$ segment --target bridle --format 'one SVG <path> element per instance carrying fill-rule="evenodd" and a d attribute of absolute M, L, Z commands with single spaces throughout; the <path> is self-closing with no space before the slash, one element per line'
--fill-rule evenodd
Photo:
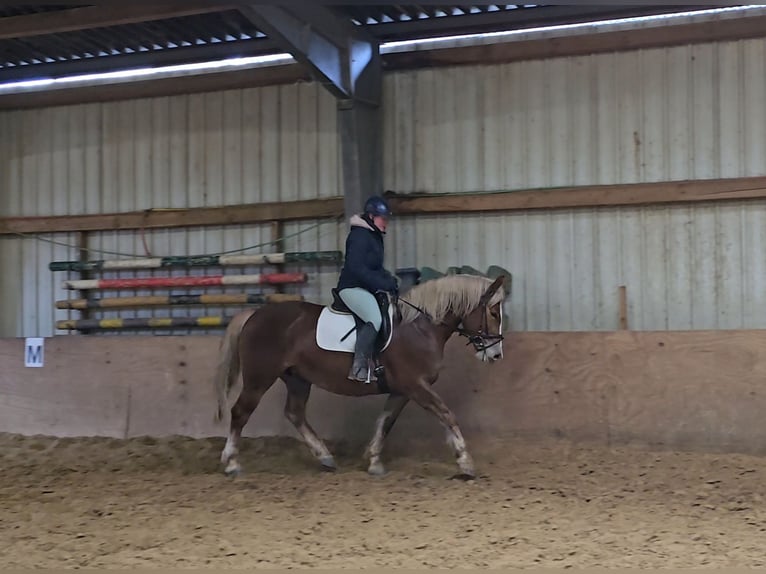
<path fill-rule="evenodd" d="M 487 317 L 488 305 L 488 301 L 481 301 L 482 317 L 482 322 L 480 330 L 473 334 L 462 326 L 462 322 L 457 326 L 456 331 L 458 335 L 468 338 L 466 345 L 472 344 L 477 352 L 482 352 L 486 354 L 486 351 L 504 340 L 502 333 L 496 334 L 492 334 L 488 333 Z M 398 296 L 398 301 L 402 302 L 414 309 L 425 316 L 432 321 L 434 320 L 427 312 L 406 300 Z"/>
<path fill-rule="evenodd" d="M 500 333 L 495 335 L 488 332 L 487 318 L 488 302 L 486 301 L 481 304 L 482 314 L 482 322 L 480 330 L 476 333 L 472 334 L 462 326 L 462 322 L 458 325 L 457 332 L 460 336 L 464 336 L 469 340 L 465 345 L 472 344 L 477 352 L 481 352 L 486 354 L 486 351 L 504 340 L 504 336 Z"/>

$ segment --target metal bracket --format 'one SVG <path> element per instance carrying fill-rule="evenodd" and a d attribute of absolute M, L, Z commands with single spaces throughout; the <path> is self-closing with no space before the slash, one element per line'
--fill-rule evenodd
<path fill-rule="evenodd" d="M 328 7 L 303 2 L 298 6 L 287 3 L 282 5 L 264 4 L 241 4 L 239 11 L 275 42 L 291 53 L 299 62 L 308 67 L 337 99 L 338 125 L 342 148 L 343 186 L 346 217 L 361 210 L 366 196 L 382 193 L 382 125 L 380 110 L 382 95 L 382 68 L 378 41 L 359 27 L 337 15 Z"/>

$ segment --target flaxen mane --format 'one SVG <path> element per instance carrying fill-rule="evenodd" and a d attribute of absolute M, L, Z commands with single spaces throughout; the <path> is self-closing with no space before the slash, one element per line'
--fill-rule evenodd
<path fill-rule="evenodd" d="M 481 297 L 494 280 L 479 276 L 458 274 L 445 276 L 417 285 L 402 295 L 403 299 L 428 313 L 435 322 L 441 322 L 450 310 L 458 316 L 467 315 L 479 304 Z M 400 300 L 399 305 L 402 317 L 402 323 L 411 322 L 417 318 L 419 312 Z M 501 286 L 490 300 L 490 306 L 500 302 L 505 298 L 504 290 Z"/>

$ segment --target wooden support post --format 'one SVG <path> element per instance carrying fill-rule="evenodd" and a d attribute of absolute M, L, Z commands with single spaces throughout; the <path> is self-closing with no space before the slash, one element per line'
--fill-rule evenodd
<path fill-rule="evenodd" d="M 273 221 L 271 224 L 271 231 L 272 241 L 276 242 L 273 246 L 277 252 L 284 253 L 285 244 L 282 238 L 284 229 L 283 221 Z M 276 264 L 276 273 L 284 273 L 284 264 Z M 276 286 L 276 293 L 284 293 L 284 285 L 280 284 Z"/>
<path fill-rule="evenodd" d="M 337 105 L 338 115 L 338 126 L 341 142 L 342 168 L 344 199 L 344 211 L 346 219 L 362 210 L 367 196 L 383 193 L 382 168 L 382 114 L 380 106 L 373 106 L 366 102 L 351 100 L 340 100 Z"/>
<path fill-rule="evenodd" d="M 627 298 L 627 293 L 626 286 L 619 286 L 619 328 L 622 330 L 628 330 L 628 321 Z"/>
<path fill-rule="evenodd" d="M 382 169 L 382 83 L 383 71 L 378 39 L 373 36 L 362 26 L 356 26 L 336 12 L 318 3 L 307 2 L 299 3 L 282 2 L 274 3 L 241 4 L 239 10 L 240 14 L 309 69 L 319 82 L 337 98 L 337 124 L 340 138 L 342 178 L 344 197 L 344 213 L 347 218 L 362 209 L 365 197 L 383 192 Z"/>
<path fill-rule="evenodd" d="M 85 231 L 81 231 L 77 233 L 77 244 L 79 251 L 78 259 L 81 263 L 89 260 L 89 254 L 88 245 L 89 233 Z M 80 311 L 80 320 L 87 320 L 91 319 L 92 314 L 89 308 L 87 308 Z M 80 280 L 88 280 L 92 278 L 93 273 L 89 271 L 82 271 L 80 274 Z M 81 289 L 78 294 L 81 299 L 88 299 L 92 298 L 92 293 Z M 92 331 L 88 329 L 84 329 L 80 332 L 86 335 L 91 333 Z"/>

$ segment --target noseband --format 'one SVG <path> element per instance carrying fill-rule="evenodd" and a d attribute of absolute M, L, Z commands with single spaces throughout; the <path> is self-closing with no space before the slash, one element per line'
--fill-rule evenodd
<path fill-rule="evenodd" d="M 501 332 L 496 335 L 488 333 L 487 318 L 487 313 L 488 303 L 482 303 L 482 325 L 480 330 L 476 333 L 471 333 L 462 327 L 462 322 L 457 329 L 457 333 L 461 336 L 468 338 L 466 345 L 472 344 L 477 352 L 485 352 L 489 349 L 498 344 L 505 339 Z"/>

